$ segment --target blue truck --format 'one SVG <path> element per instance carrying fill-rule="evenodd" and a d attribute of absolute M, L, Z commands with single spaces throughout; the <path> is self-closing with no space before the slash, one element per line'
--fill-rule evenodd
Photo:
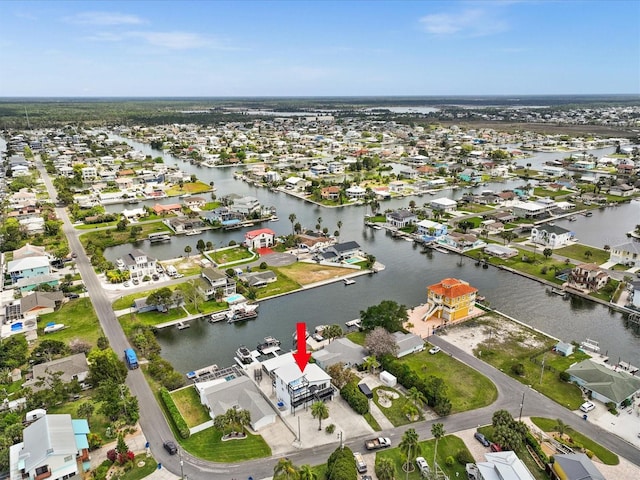
<path fill-rule="evenodd" d="M 137 369 L 139 366 L 138 360 L 135 351 L 131 348 L 124 350 L 124 357 L 128 368 L 132 370 L 133 369 Z"/>

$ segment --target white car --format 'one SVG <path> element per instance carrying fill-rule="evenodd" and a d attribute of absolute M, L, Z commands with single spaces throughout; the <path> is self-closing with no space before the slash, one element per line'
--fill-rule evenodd
<path fill-rule="evenodd" d="M 591 402 L 587 401 L 580 406 L 580 410 L 586 413 L 594 409 L 595 409 L 595 405 Z"/>
<path fill-rule="evenodd" d="M 422 476 L 426 476 L 430 473 L 430 469 L 429 466 L 424 457 L 417 457 L 415 461 L 418 468 L 419 469 Z"/>
<path fill-rule="evenodd" d="M 429 351 L 430 354 L 435 354 L 441 351 L 441 348 L 438 346 L 433 346 Z"/>

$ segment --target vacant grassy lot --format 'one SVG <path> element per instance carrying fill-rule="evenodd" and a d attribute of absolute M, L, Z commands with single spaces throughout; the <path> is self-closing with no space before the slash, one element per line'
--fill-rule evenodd
<path fill-rule="evenodd" d="M 210 420 L 211 418 L 208 412 L 200 402 L 199 396 L 194 386 L 189 386 L 173 392 L 172 391 L 171 395 L 178 409 L 189 427 L 194 427 Z"/>
<path fill-rule="evenodd" d="M 542 251 L 534 252 L 530 252 L 524 249 L 516 248 L 519 252 L 519 254 L 509 259 L 502 259 L 495 257 L 488 257 L 487 262 L 495 266 L 503 265 L 512 269 L 561 285 L 563 281 L 555 278 L 557 272 L 570 267 L 561 262 L 556 261 L 551 258 L 546 258 L 542 255 Z M 474 258 L 482 258 L 486 255 L 481 251 L 473 251 L 468 254 Z M 522 261 L 523 256 L 532 260 L 529 262 Z"/>
<path fill-rule="evenodd" d="M 186 194 L 197 194 L 209 191 L 211 190 L 211 186 L 207 184 L 200 181 L 194 182 L 184 182 L 181 188 L 179 184 L 172 185 L 169 189 L 166 190 L 166 194 L 169 196 L 176 196 Z"/>
<path fill-rule="evenodd" d="M 188 315 L 183 308 L 174 308 L 165 313 L 155 311 L 139 313 L 134 313 L 121 315 L 118 320 L 126 334 L 129 334 L 133 325 L 137 323 L 147 326 L 152 326 L 186 317 Z"/>
<path fill-rule="evenodd" d="M 572 245 L 557 249 L 554 250 L 554 253 L 562 256 L 568 257 L 580 261 L 580 262 L 602 264 L 608 261 L 610 253 L 602 249 L 592 247 L 579 244 Z M 590 252 L 590 254 L 585 254 L 586 252 Z"/>
<path fill-rule="evenodd" d="M 425 378 L 432 376 L 442 379 L 447 387 L 447 395 L 453 404 L 451 414 L 475 409 L 489 405 L 497 399 L 497 390 L 491 381 L 476 371 L 452 357 L 442 352 L 432 355 L 425 351 L 409 355 L 398 360 L 407 365 L 420 377 Z"/>
<path fill-rule="evenodd" d="M 208 252 L 211 259 L 223 268 L 225 264 L 226 264 L 244 261 L 250 261 L 256 259 L 258 255 L 251 253 L 246 247 L 236 246 L 235 247 L 215 250 Z"/>
<path fill-rule="evenodd" d="M 83 232 L 80 239 L 85 249 L 89 242 L 102 248 L 124 244 L 131 242 L 132 238 L 130 234 L 130 227 L 123 231 L 119 231 L 115 228 L 104 230 Z M 169 228 L 160 221 L 155 222 L 138 224 L 142 229 L 141 233 L 136 237 L 139 239 L 146 239 L 150 233 L 156 233 L 160 232 L 172 235 L 173 233 Z"/>
<path fill-rule="evenodd" d="M 184 440 L 180 440 L 181 445 L 194 456 L 210 461 L 228 463 L 232 463 L 267 457 L 271 456 L 271 449 L 261 436 L 257 435 L 253 435 L 245 431 L 247 435 L 245 439 L 232 440 L 223 442 L 221 440 L 223 433 L 213 428 L 209 428 L 201 432 L 195 434 Z"/>
<path fill-rule="evenodd" d="M 574 444 L 579 443 L 585 448 L 592 451 L 597 458 L 607 465 L 615 465 L 619 464 L 619 460 L 618 456 L 604 447 L 594 441 L 590 438 L 570 428 L 566 433 L 572 440 Z M 531 421 L 539 428 L 546 433 L 554 433 L 558 420 L 540 417 L 531 417 Z"/>
<path fill-rule="evenodd" d="M 67 344 L 73 339 L 78 338 L 85 340 L 95 346 L 98 338 L 103 335 L 99 322 L 89 298 L 83 297 L 84 298 L 74 299 L 67 302 L 57 311 L 48 314 L 40 315 L 38 323 L 38 330 L 39 340 L 44 338 L 61 341 Z M 50 322 L 58 324 L 63 324 L 69 328 L 62 329 L 56 332 L 44 334 L 43 329 Z"/>
<path fill-rule="evenodd" d="M 294 281 L 302 285 L 306 285 L 323 281 L 334 279 L 357 272 L 357 270 L 341 267 L 332 267 L 315 263 L 298 262 L 284 267 L 278 267 L 278 270 Z"/>
<path fill-rule="evenodd" d="M 456 461 L 451 467 L 446 464 L 446 458 L 451 456 L 455 459 L 459 451 L 465 451 L 469 458 L 473 458 L 462 440 L 456 436 L 450 435 L 446 435 L 438 441 L 437 455 L 436 460 L 441 469 L 448 475 L 450 479 L 461 478 L 466 478 L 465 466 Z M 395 466 L 395 473 L 394 478 L 398 479 L 423 480 L 417 468 L 407 474 L 402 468 L 405 461 L 405 457 L 398 447 L 379 451 L 376 455 L 376 461 L 380 458 L 390 458 L 393 462 Z M 435 448 L 435 439 L 419 442 L 419 451 L 415 453 L 412 452 L 412 457 L 423 456 L 428 463 L 433 472 L 434 467 L 433 463 Z M 399 443 L 402 436 L 398 436 Z"/>
<path fill-rule="evenodd" d="M 294 291 L 299 289 L 301 285 L 286 274 L 282 272 L 280 268 L 274 268 L 270 268 L 276 275 L 277 279 L 275 282 L 269 283 L 263 287 L 259 288 L 256 293 L 256 298 L 261 299 Z"/>
<path fill-rule="evenodd" d="M 488 321 L 486 328 L 493 332 L 491 336 L 474 349 L 474 354 L 478 357 L 519 381 L 525 385 L 529 385 L 560 404 L 571 409 L 577 409 L 583 401 L 579 388 L 574 384 L 562 382 L 559 377 L 559 371 L 551 371 L 548 367 L 558 361 L 558 368 L 568 361 L 578 361 L 583 358 L 581 352 L 566 358 L 556 358 L 556 354 L 550 351 L 557 342 L 534 331 L 521 327 L 513 329 L 502 328 L 499 321 L 486 320 L 483 316 L 483 321 Z M 540 358 L 539 363 L 530 362 L 530 357 Z M 545 359 L 545 369 L 541 378 L 543 355 Z M 521 368 L 523 374 L 519 375 L 514 372 Z"/>

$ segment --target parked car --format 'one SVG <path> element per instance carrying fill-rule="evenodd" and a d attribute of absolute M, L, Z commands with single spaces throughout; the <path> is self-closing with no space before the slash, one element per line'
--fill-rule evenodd
<path fill-rule="evenodd" d="M 435 354 L 441 351 L 441 348 L 438 346 L 433 346 L 429 351 L 430 354 Z"/>
<path fill-rule="evenodd" d="M 474 434 L 474 438 L 482 444 L 483 446 L 488 447 L 490 446 L 490 443 L 483 434 L 479 432 L 475 432 Z"/>
<path fill-rule="evenodd" d="M 123 284 L 124 287 L 129 287 L 130 285 L 131 284 L 127 281 L 126 280 Z"/>
<path fill-rule="evenodd" d="M 422 476 L 428 476 L 430 472 L 430 468 L 427 462 L 424 457 L 417 457 L 415 460 L 417 466 Z"/>
<path fill-rule="evenodd" d="M 139 284 L 139 280 L 136 278 L 135 277 L 132 281 L 134 285 L 138 285 Z"/>
<path fill-rule="evenodd" d="M 155 281 L 159 280 L 160 277 L 158 276 L 160 275 L 154 274 L 153 273 L 152 278 Z"/>
<path fill-rule="evenodd" d="M 76 293 L 66 293 L 65 296 L 66 297 L 70 299 L 75 299 L 80 298 L 80 295 Z"/>
<path fill-rule="evenodd" d="M 499 444 L 495 443 L 491 443 L 490 446 L 490 450 L 493 452 L 501 452 L 502 450 L 501 446 Z"/>
<path fill-rule="evenodd" d="M 595 405 L 592 402 L 588 401 L 587 401 L 580 406 L 580 410 L 586 413 L 594 409 L 595 409 Z"/>
<path fill-rule="evenodd" d="M 168 440 L 163 443 L 163 446 L 167 452 L 171 455 L 175 455 L 178 451 L 175 442 L 171 441 L 172 440 Z"/>

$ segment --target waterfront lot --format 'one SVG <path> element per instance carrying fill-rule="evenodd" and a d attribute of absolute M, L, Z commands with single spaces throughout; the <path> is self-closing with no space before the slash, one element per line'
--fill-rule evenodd
<path fill-rule="evenodd" d="M 39 336 L 40 339 L 47 339 L 61 341 L 67 344 L 72 340 L 76 338 L 82 339 L 88 342 L 92 345 L 96 345 L 98 338 L 103 335 L 97 316 L 88 297 L 76 299 L 68 301 L 57 311 L 39 316 L 39 334 L 43 333 L 42 329 L 49 323 L 64 324 L 67 328 Z"/>
<path fill-rule="evenodd" d="M 301 285 L 307 285 L 320 282 L 332 280 L 336 280 L 344 276 L 358 272 L 359 271 L 349 268 L 335 267 L 313 263 L 297 262 L 290 265 L 279 267 L 278 271 L 285 275 L 294 281 Z"/>

